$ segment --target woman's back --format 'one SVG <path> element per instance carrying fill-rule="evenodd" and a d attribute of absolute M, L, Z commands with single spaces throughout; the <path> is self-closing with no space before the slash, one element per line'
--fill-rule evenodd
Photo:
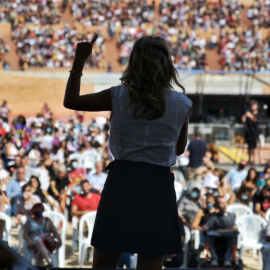
<path fill-rule="evenodd" d="M 112 105 L 112 109 L 110 133 L 110 148 L 113 156 L 117 159 L 137 161 L 141 161 L 164 166 L 173 166 L 176 162 L 176 142 L 179 136 L 182 127 L 189 113 L 192 103 L 186 96 L 179 92 L 173 91 L 169 89 L 165 89 L 166 108 L 164 114 L 159 118 L 151 120 L 147 120 L 142 118 L 133 118 L 133 110 L 129 105 L 129 91 L 127 87 L 123 85 L 119 85 L 111 88 Z"/>

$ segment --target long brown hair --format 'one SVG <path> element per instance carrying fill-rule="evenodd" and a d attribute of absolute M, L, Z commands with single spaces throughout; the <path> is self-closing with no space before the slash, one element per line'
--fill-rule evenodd
<path fill-rule="evenodd" d="M 123 85 L 129 88 L 129 105 L 134 105 L 133 116 L 136 118 L 143 118 L 149 120 L 156 119 L 162 116 L 166 108 L 165 94 L 164 92 L 165 88 L 173 89 L 172 82 L 174 81 L 182 90 L 185 94 L 185 89 L 178 80 L 178 73 L 173 64 L 169 48 L 165 39 L 159 37 L 147 36 L 139 39 L 135 42 L 130 56 L 127 68 L 123 73 L 120 79 Z M 138 112 L 142 109 L 141 113 Z"/>

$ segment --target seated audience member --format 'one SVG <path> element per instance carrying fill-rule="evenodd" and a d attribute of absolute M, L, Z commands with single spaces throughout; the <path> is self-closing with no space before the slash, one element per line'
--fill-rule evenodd
<path fill-rule="evenodd" d="M 205 203 L 204 208 L 198 210 L 194 219 L 192 223 L 192 230 L 199 230 L 200 232 L 200 244 L 203 245 L 205 244 L 205 237 L 203 233 L 202 232 L 202 228 L 207 222 L 214 212 L 215 214 L 217 210 L 215 207 L 215 198 L 213 194 L 209 193 L 206 194 L 206 199 Z"/>
<path fill-rule="evenodd" d="M 0 212 L 5 212 L 5 210 L 6 206 L 10 204 L 10 201 L 7 196 L 5 192 L 5 191 L 2 190 L 1 183 L 0 185 Z"/>
<path fill-rule="evenodd" d="M 73 189 L 75 187 L 81 184 L 79 183 L 86 178 L 86 170 L 83 168 L 79 168 L 78 166 L 79 164 L 77 159 L 73 159 L 72 161 L 71 159 L 71 165 L 70 163 L 71 170 L 68 175 L 69 177 L 70 185 L 71 183 Z"/>
<path fill-rule="evenodd" d="M 219 177 L 217 173 L 217 169 L 212 170 L 211 168 L 208 168 L 208 171 L 205 176 L 203 180 L 203 186 L 205 190 L 206 193 L 209 193 L 218 194 L 219 181 Z"/>
<path fill-rule="evenodd" d="M 238 166 L 238 168 L 232 168 L 225 176 L 225 178 L 229 181 L 231 189 L 234 191 L 234 188 L 237 186 L 241 186 L 243 180 L 246 179 L 248 171 L 247 173 L 246 166 L 246 162 L 245 160 L 241 160 Z"/>
<path fill-rule="evenodd" d="M 245 187 L 247 189 L 251 192 L 251 196 L 252 198 L 255 194 L 257 189 L 257 172 L 255 168 L 250 168 L 247 175 L 246 179 L 244 179 L 241 185 L 241 187 Z"/>
<path fill-rule="evenodd" d="M 17 218 L 19 223 L 23 223 L 24 224 L 26 220 L 26 217 L 31 215 L 31 210 L 34 205 L 41 202 L 40 198 L 36 195 L 32 194 L 31 185 L 29 182 L 22 187 L 22 196 L 21 196 L 16 200 L 17 208 L 17 213 L 18 211 Z"/>
<path fill-rule="evenodd" d="M 0 185 L 5 192 L 6 188 L 6 187 L 8 183 L 9 179 L 9 175 L 10 175 L 8 171 L 4 168 L 4 163 L 2 159 L 0 157 Z"/>
<path fill-rule="evenodd" d="M 25 170 L 23 167 L 19 167 L 17 171 L 17 175 L 16 179 L 11 179 L 8 183 L 6 191 L 7 197 L 10 199 L 11 207 L 12 214 L 16 216 L 17 214 L 17 206 L 16 201 L 21 195 L 22 190 L 21 187 L 26 184 L 25 175 Z"/>
<path fill-rule="evenodd" d="M 195 184 L 196 182 L 196 187 L 201 188 L 202 188 L 204 183 L 204 179 L 208 177 L 207 176 L 213 172 L 214 168 L 214 163 L 207 157 L 207 153 L 206 155 L 203 159 L 203 164 L 195 170 L 194 179 Z"/>
<path fill-rule="evenodd" d="M 42 216 L 44 210 L 44 206 L 40 203 L 33 205 L 31 212 L 31 217 L 28 218 L 28 222 L 24 225 L 24 229 L 23 236 L 27 243 L 27 249 L 34 251 L 35 261 L 35 265 L 43 265 L 43 261 L 44 259 L 48 267 L 49 266 L 52 267 L 49 257 L 49 253 L 56 248 L 58 248 L 62 245 L 62 241 L 60 236 L 57 230 L 50 219 Z M 49 236 L 52 233 L 53 237 Z"/>
<path fill-rule="evenodd" d="M 227 212 L 227 203 L 224 197 L 219 196 L 217 199 L 217 203 L 218 213 L 212 215 L 207 222 L 203 227 L 203 231 L 215 230 L 217 233 L 221 234 L 227 232 L 231 232 L 236 231 L 235 220 L 235 216 L 231 213 Z M 222 246 L 225 247 L 224 262 L 225 267 L 231 266 L 233 258 L 233 246 L 235 239 L 232 237 L 222 237 Z M 221 241 L 221 238 L 214 236 L 207 236 L 207 241 L 209 245 L 211 256 L 211 266 L 218 266 L 218 257 L 216 249 L 216 243 Z"/>
<path fill-rule="evenodd" d="M 263 173 L 264 173 L 264 178 L 267 182 L 268 179 L 270 179 L 270 166 L 266 166 Z"/>
<path fill-rule="evenodd" d="M 103 165 L 102 161 L 97 161 L 95 165 L 96 171 L 95 173 L 90 173 L 87 175 L 87 179 L 91 185 L 92 186 L 92 190 L 91 191 L 96 193 L 101 194 L 102 191 L 107 178 L 107 173 L 103 172 Z"/>
<path fill-rule="evenodd" d="M 229 199 L 232 193 L 229 182 L 225 179 L 225 175 L 224 171 L 218 168 L 217 167 L 214 171 L 214 174 L 219 177 L 218 186 L 218 194 L 221 196 L 225 197 L 227 201 Z"/>
<path fill-rule="evenodd" d="M 68 188 L 70 182 L 69 181 L 67 174 L 65 165 L 61 164 L 56 168 L 56 175 L 55 179 L 51 180 L 51 183 L 49 189 L 49 194 L 53 196 L 53 198 L 57 200 L 59 202 L 60 210 L 63 214 L 64 212 L 66 207 L 66 203 Z"/>
<path fill-rule="evenodd" d="M 260 193 L 258 201 L 255 205 L 255 213 L 262 215 L 263 218 L 265 218 L 265 214 L 268 209 L 269 209 L 270 205 L 270 186 L 264 186 Z"/>
<path fill-rule="evenodd" d="M 264 186 L 266 185 L 266 180 L 265 175 L 262 171 L 259 175 L 256 185 L 258 190 L 261 191 Z"/>
<path fill-rule="evenodd" d="M 200 197 L 200 190 L 197 188 L 193 188 L 190 194 L 182 199 L 179 205 L 178 210 L 179 215 L 187 226 L 191 227 L 191 223 L 192 223 L 196 215 L 197 211 L 201 208 Z"/>
<path fill-rule="evenodd" d="M 55 207 L 56 205 L 56 201 L 50 196 L 46 190 L 42 190 L 41 188 L 41 184 L 38 177 L 33 175 L 32 175 L 29 182 L 31 186 L 31 188 L 32 194 L 36 195 L 40 198 L 42 203 L 48 203 L 51 207 Z"/>
<path fill-rule="evenodd" d="M 251 202 L 253 197 L 251 192 L 250 189 L 244 186 L 239 188 L 236 193 L 233 193 L 228 201 L 229 206 L 230 205 L 236 203 L 243 204 L 247 206 L 250 206 L 250 202 Z"/>
<path fill-rule="evenodd" d="M 90 183 L 86 180 L 82 180 L 80 184 L 82 192 L 81 194 L 76 194 L 72 202 L 71 213 L 72 216 L 76 216 L 80 219 L 83 214 L 92 211 L 96 211 L 98 207 L 100 199 L 100 195 L 90 192 L 91 188 L 91 187 Z"/>

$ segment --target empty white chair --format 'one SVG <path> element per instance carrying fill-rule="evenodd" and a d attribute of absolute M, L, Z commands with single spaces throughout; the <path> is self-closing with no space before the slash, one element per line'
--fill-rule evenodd
<path fill-rule="evenodd" d="M 90 241 L 91 241 L 92 234 L 97 211 L 92 211 L 88 213 L 83 214 L 81 218 L 79 224 L 79 263 L 80 267 L 82 267 L 86 257 L 87 251 L 88 248 L 91 247 Z M 87 237 L 84 237 L 84 227 L 86 223 L 87 229 Z"/>
<path fill-rule="evenodd" d="M 247 206 L 242 204 L 231 204 L 233 205 L 228 205 L 227 207 L 227 211 L 231 213 L 235 214 L 235 223 L 238 219 L 238 218 L 244 215 L 251 215 L 253 214 L 251 209 Z"/>
<path fill-rule="evenodd" d="M 244 251 L 250 249 L 254 251 L 255 250 L 259 251 L 259 264 L 261 268 L 262 262 L 262 255 L 261 253 L 262 243 L 258 242 L 260 241 L 261 231 L 266 227 L 267 223 L 263 218 L 257 215 L 243 215 L 236 220 L 236 224 L 240 233 L 240 256 L 241 258 Z"/>
<path fill-rule="evenodd" d="M 64 267 L 65 259 L 65 245 L 66 237 L 67 223 L 64 215 L 60 213 L 53 211 L 45 211 L 44 213 L 43 211 L 43 216 L 46 217 L 50 218 L 56 228 L 59 230 L 59 227 L 61 227 L 61 234 L 62 246 L 57 250 L 58 256 L 59 267 Z"/>
<path fill-rule="evenodd" d="M 3 239 L 9 243 L 7 244 L 11 244 L 11 238 L 10 234 L 11 228 L 11 220 L 10 216 L 9 216 L 6 214 L 2 212 L 0 212 L 0 219 L 5 221 L 5 227 L 4 232 Z"/>

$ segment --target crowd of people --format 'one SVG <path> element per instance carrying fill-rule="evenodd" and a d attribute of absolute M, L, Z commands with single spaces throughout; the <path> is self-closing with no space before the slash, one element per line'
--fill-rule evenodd
<path fill-rule="evenodd" d="M 0 22 L 10 22 L 13 28 L 15 22 L 26 23 L 33 23 L 37 25 L 41 25 L 56 24 L 60 22 L 61 18 L 60 10 L 57 5 L 57 0 L 51 0 L 31 1 L 27 0 L 9 1 L 1 0 L 0 2 L 1 6 L 0 11 Z"/>
<path fill-rule="evenodd" d="M 255 27 L 252 26 L 246 30 L 239 33 L 235 31 L 231 33 L 220 31 L 220 42 L 219 51 L 221 55 L 221 68 L 229 70 L 240 70 L 265 71 L 269 71 L 270 69 L 269 54 L 270 40 L 269 36 L 262 38 L 260 31 L 257 31 Z"/>
<path fill-rule="evenodd" d="M 261 0 L 255 0 L 253 4 L 248 8 L 247 13 L 247 18 L 252 21 L 252 24 L 256 27 L 265 28 L 269 28 L 270 24 L 270 19 L 269 14 L 270 4 L 269 0 L 259 1 Z"/>
<path fill-rule="evenodd" d="M 12 40 L 17 46 L 17 51 L 20 61 L 20 67 L 22 70 L 28 67 L 46 67 L 50 68 L 67 67 L 71 67 L 74 56 L 76 45 L 77 42 L 81 40 L 92 40 L 93 32 L 89 30 L 82 34 L 77 31 L 75 27 L 71 28 L 68 24 L 65 24 L 64 28 L 57 29 L 50 25 L 44 27 L 29 25 L 18 24 L 14 29 L 12 36 Z M 92 57 L 86 64 L 92 68 L 105 68 L 104 63 L 102 67 L 102 62 L 104 59 L 105 47 L 104 38 L 100 34 L 95 46 Z"/>
<path fill-rule="evenodd" d="M 241 18 L 241 11 L 243 7 L 240 0 L 213 1 L 201 0 L 185 1 L 187 0 L 180 0 L 176 1 L 161 1 L 159 7 L 159 13 L 161 17 L 160 20 L 170 26 L 173 26 L 179 28 L 192 28 L 190 29 L 202 28 L 206 31 L 212 28 L 217 29 L 221 29 L 227 26 L 232 28 L 236 28 L 240 24 Z"/>
<path fill-rule="evenodd" d="M 116 39 L 120 65 L 125 66 L 135 40 L 146 35 L 159 35 L 165 38 L 169 44 L 176 69 L 204 69 L 207 65 L 206 49 L 217 49 L 221 56 L 220 65 L 221 69 L 234 70 L 243 70 L 266 71 L 270 69 L 269 60 L 269 37 L 262 38 L 259 29 L 267 27 L 269 23 L 269 1 L 255 1 L 248 9 L 246 16 L 252 23 L 251 27 L 244 26 L 242 31 L 237 33 L 236 28 L 242 24 L 242 15 L 244 8 L 240 0 L 212 1 L 200 0 L 188 1 L 184 0 L 170 1 L 161 1 L 157 7 L 155 2 L 140 1 L 136 3 L 132 1 L 94 1 L 73 0 L 70 4 L 70 12 L 75 22 L 81 24 L 84 28 L 90 26 L 104 26 L 107 30 L 107 38 L 99 33 L 99 37 L 94 49 L 94 54 L 87 64 L 93 68 L 105 69 L 107 65 L 104 60 L 106 48 L 105 40 Z M 37 1 L 30 4 L 25 0 L 15 2 L 1 1 L 0 18 L 1 22 L 10 22 L 12 26 L 12 38 L 17 47 L 20 62 L 20 66 L 22 70 L 28 67 L 47 67 L 51 68 L 70 67 L 76 44 L 79 40 L 91 39 L 92 33 L 87 31 L 83 34 L 78 34 L 77 29 L 67 25 L 57 30 L 52 26 L 61 22 L 61 14 L 65 9 L 67 5 L 66 1 L 59 2 L 52 0 Z M 196 34 L 196 29 L 204 29 L 205 32 L 217 29 L 219 34 L 213 32 L 209 38 Z M 235 31 L 230 33 L 225 29 L 235 29 Z M 159 15 L 157 20 L 157 10 Z"/>
<path fill-rule="evenodd" d="M 109 149 L 110 120 L 99 116 L 86 126 L 83 112 L 79 112 L 65 120 L 56 121 L 48 104 L 45 103 L 40 112 L 34 117 L 25 118 L 22 114 L 11 120 L 9 116 L 11 109 L 5 100 L 0 107 L 0 210 L 13 217 L 13 226 L 26 224 L 26 220 L 31 220 L 24 232 L 24 239 L 28 244 L 28 248 L 37 250 L 36 262 L 41 263 L 42 257 L 48 265 L 48 255 L 40 244 L 41 240 L 38 235 L 37 224 L 42 224 L 43 231 L 54 230 L 50 223 L 45 226 L 46 221 L 40 216 L 44 208 L 63 213 L 70 223 L 75 215 L 79 220 L 82 215 L 88 212 L 97 210 L 100 198 L 107 176 L 106 166 L 114 159 Z M 212 214 L 226 212 L 226 205 L 237 203 L 245 205 L 252 208 L 254 212 L 264 217 L 266 212 L 270 207 L 270 160 L 262 172 L 252 167 L 248 170 L 246 161 L 242 160 L 237 168 L 225 171 L 218 167 L 218 153 L 213 144 L 206 144 L 203 140 L 200 132 L 196 130 L 194 139 L 190 140 L 184 154 L 178 157 L 176 165 L 172 168 L 175 178 L 175 185 L 176 191 L 183 190 L 177 200 L 179 217 L 187 227 L 201 231 L 201 245 L 205 240 L 204 234 L 207 230 L 215 228 L 216 221 L 211 220 Z M 36 235 L 36 239 L 31 239 L 29 231 L 34 230 Z M 230 251 L 227 260 L 227 265 L 231 263 Z M 230 226 L 234 227 L 234 223 L 230 221 Z M 61 246 L 60 239 L 56 246 Z M 212 265 L 217 264 L 214 259 Z"/>

